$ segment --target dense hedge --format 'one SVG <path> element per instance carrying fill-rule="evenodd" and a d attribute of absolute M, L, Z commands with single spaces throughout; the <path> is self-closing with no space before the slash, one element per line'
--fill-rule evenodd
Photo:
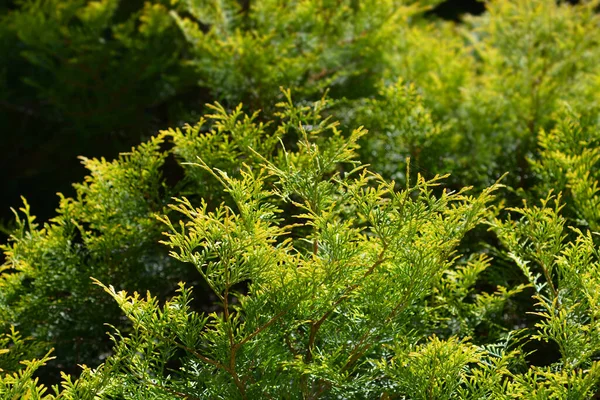
<path fill-rule="evenodd" d="M 74 187 L 73 196 L 62 196 L 55 217 L 39 225 L 25 198 L 3 249 L 5 261 L 0 270 L 0 395 L 4 398 L 127 399 L 382 398 L 448 399 L 455 398 L 592 398 L 600 389 L 600 264 L 597 234 L 600 224 L 600 109 L 600 21 L 595 0 L 575 5 L 547 0 L 497 0 L 486 3 L 486 12 L 455 24 L 430 17 L 435 1 L 362 0 L 156 1 L 124 3 L 114 0 L 28 0 L 4 15 L 0 29 L 1 63 L 0 98 L 19 112 L 34 112 L 25 105 L 34 95 L 41 99 L 35 118 L 61 127 L 61 140 L 106 141 L 102 134 L 126 129 L 146 135 L 158 122 L 143 112 L 164 105 L 170 126 L 114 160 L 81 157 L 89 175 Z M 20 68 L 24 87 L 16 91 L 10 77 Z"/>

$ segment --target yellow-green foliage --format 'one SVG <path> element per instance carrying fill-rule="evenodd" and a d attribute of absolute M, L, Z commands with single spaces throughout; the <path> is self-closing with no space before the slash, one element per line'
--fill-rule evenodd
<path fill-rule="evenodd" d="M 600 389 L 600 292 L 599 97 L 600 69 L 598 1 L 583 1 L 576 5 L 550 0 L 491 0 L 481 16 L 465 17 L 461 23 L 440 21 L 426 11 L 438 1 L 208 0 L 147 1 L 127 12 L 120 1 L 30 1 L 10 14 L 11 27 L 0 27 L 0 46 L 7 45 L 11 30 L 27 47 L 22 53 L 28 63 L 46 68 L 55 79 L 33 82 L 52 105 L 68 111 L 77 89 L 58 89 L 86 74 L 86 65 L 110 48 L 107 63 L 92 65 L 118 87 L 139 74 L 154 82 L 145 88 L 162 100 L 192 82 L 211 100 L 201 118 L 181 120 L 114 160 L 81 158 L 89 174 L 71 197 L 61 196 L 55 218 L 38 225 L 26 200 L 16 216 L 16 228 L 2 248 L 5 260 L 0 270 L 0 392 L 0 398 L 73 399 L 592 399 Z M 200 113 L 195 103 L 178 116 Z M 104 103 L 101 97 L 78 106 Z M 64 45 L 74 35 L 80 42 Z"/>
<path fill-rule="evenodd" d="M 569 107 L 557 113 L 555 127 L 549 132 L 539 131 L 538 139 L 540 150 L 539 155 L 531 161 L 532 169 L 539 181 L 536 194 L 548 192 L 549 190 L 562 191 L 566 197 L 568 207 L 567 211 L 575 224 L 587 226 L 596 232 L 600 227 L 600 196 L 598 196 L 598 180 L 600 173 L 598 166 L 600 159 L 600 130 L 598 126 L 598 113 L 596 107 L 585 111 L 581 115 Z"/>

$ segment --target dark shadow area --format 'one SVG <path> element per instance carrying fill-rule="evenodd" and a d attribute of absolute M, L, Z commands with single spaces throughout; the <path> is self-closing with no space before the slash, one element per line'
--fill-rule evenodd
<path fill-rule="evenodd" d="M 429 16 L 433 16 L 447 20 L 459 22 L 464 14 L 479 15 L 485 12 L 485 5 L 482 1 L 474 0 L 448 0 L 442 3 L 441 3 L 427 13 Z"/>

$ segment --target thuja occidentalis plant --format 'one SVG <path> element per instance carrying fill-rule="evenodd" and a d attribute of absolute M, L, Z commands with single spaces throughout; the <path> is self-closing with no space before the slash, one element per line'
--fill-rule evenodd
<path fill-rule="evenodd" d="M 369 133 L 361 127 L 345 134 L 333 120 L 322 116 L 325 101 L 295 106 L 286 91 L 276 117 L 269 125 L 257 121 L 257 115 L 246 115 L 238 109 L 228 112 L 219 106 L 198 125 L 164 132 L 159 139 L 176 143 L 172 150 L 186 172 L 188 195 L 176 195 L 165 208 L 153 209 L 148 217 L 164 231 L 161 247 L 171 249 L 168 258 L 191 267 L 200 278 L 202 291 L 180 282 L 173 296 L 141 294 L 116 288 L 108 275 L 89 283 L 109 294 L 130 322 L 109 330 L 114 346 L 100 367 L 84 367 L 79 379 L 64 374 L 62 383 L 49 389 L 34 376 L 54 356 L 40 343 L 23 337 L 13 328 L 2 340 L 0 393 L 7 398 L 180 398 L 184 399 L 321 398 L 550 398 L 589 398 L 597 388 L 599 372 L 597 359 L 598 252 L 592 235 L 581 229 L 567 230 L 560 197 L 551 195 L 540 204 L 505 210 L 494 199 L 503 190 L 498 183 L 473 195 L 468 188 L 453 192 L 444 188 L 444 175 L 426 179 L 407 170 L 403 186 L 383 178 L 357 160 L 358 142 Z M 57 241 L 47 235 L 65 224 L 59 218 L 39 231 L 29 216 L 8 255 L 12 263 L 4 267 L 2 286 L 13 291 L 28 280 L 41 289 L 46 276 L 33 274 L 19 250 L 31 235 Z M 126 182 L 128 163 L 161 150 L 151 148 L 152 141 L 113 164 L 99 162 L 80 199 L 64 201 L 75 208 L 110 182 Z M 484 290 L 479 284 L 494 265 L 512 262 L 521 271 L 523 283 Z M 532 365 L 525 346 L 530 341 L 557 343 L 558 358 L 549 366 Z M 534 323 L 528 326 L 511 326 L 511 302 L 532 292 Z M 466 236 L 490 228 L 502 243 L 494 257 L 484 248 L 474 251 L 463 245 Z M 193 298 L 209 290 L 215 302 L 209 310 L 199 308 Z M 204 182 L 211 190 L 204 196 L 195 195 Z M 48 301 L 58 308 L 64 300 L 49 296 Z M 160 171 L 141 168 L 142 175 L 154 176 Z M 124 171 L 114 181 L 108 171 Z M 86 216 L 66 213 L 74 222 Z M 133 181 L 120 189 L 136 190 Z M 42 299 L 45 291 L 33 291 Z"/>

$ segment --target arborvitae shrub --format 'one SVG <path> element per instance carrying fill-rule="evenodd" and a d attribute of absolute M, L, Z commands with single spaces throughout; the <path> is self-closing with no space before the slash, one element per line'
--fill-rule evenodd
<path fill-rule="evenodd" d="M 119 75 L 120 56 L 125 69 L 147 63 L 158 79 L 146 88 L 154 94 L 173 70 L 175 80 L 192 81 L 223 102 L 208 105 L 206 115 L 193 125 L 176 124 L 113 161 L 82 158 L 90 174 L 70 198 L 62 195 L 55 219 L 37 225 L 26 201 L 17 216 L 0 274 L 0 398 L 85 399 L 260 398 L 589 399 L 600 390 L 599 346 L 598 161 L 598 1 L 582 2 L 576 6 L 548 0 L 497 0 L 486 3 L 487 13 L 456 24 L 427 19 L 423 2 L 301 1 L 152 2 L 124 7 L 112 1 L 84 2 L 26 2 L 10 19 L 56 16 L 45 43 L 25 28 L 0 27 L 0 47 L 9 48 L 16 31 L 39 49 L 25 59 L 42 63 L 55 50 L 74 52 L 70 64 L 49 64 L 67 78 L 64 68 L 111 51 L 108 64 L 97 65 L 135 83 L 133 71 Z M 81 33 L 81 47 L 59 47 L 63 33 Z M 48 81 L 60 100 L 77 92 L 61 91 L 60 81 Z M 152 48 L 170 60 L 152 68 Z"/>
<path fill-rule="evenodd" d="M 190 148 L 211 149 L 185 165 L 195 194 L 173 199 L 168 209 L 147 210 L 155 214 L 136 232 L 155 232 L 154 223 L 165 230 L 163 243 L 171 249 L 170 258 L 190 265 L 199 274 L 215 300 L 212 311 L 197 309 L 194 289 L 181 282 L 175 296 L 164 302 L 150 292 L 142 296 L 135 291 L 134 272 L 118 286 L 96 280 L 114 299 L 131 324 L 112 331 L 113 352 L 98 370 L 85 367 L 79 380 L 64 376 L 62 387 L 52 388 L 58 398 L 424 398 L 541 398 L 556 393 L 561 398 L 589 398 L 596 389 L 600 375 L 597 362 L 598 255 L 591 233 L 567 233 L 559 199 L 548 198 L 538 206 L 507 210 L 523 216 L 515 222 L 490 208 L 499 184 L 474 195 L 442 189 L 444 177 L 409 181 L 402 189 L 357 162 L 358 140 L 367 133 L 361 128 L 344 135 L 330 119 L 319 117 L 323 103 L 295 107 L 286 91 L 287 101 L 279 104 L 278 120 L 265 127 L 237 110 L 227 114 L 217 105 L 207 135 L 199 135 L 199 127 L 165 133 L 179 141 L 172 151 L 184 160 Z M 157 169 L 163 156 L 153 154 L 161 136 L 113 164 L 87 163 L 94 172 L 88 185 L 80 186 L 81 200 L 122 190 L 132 202 L 115 208 L 133 220 L 121 220 L 118 232 L 107 228 L 110 220 L 92 219 L 82 237 L 88 250 L 127 233 L 135 220 L 133 191 L 160 187 Z M 24 257 L 3 275 L 3 293 L 21 293 L 22 298 L 36 296 L 53 310 L 78 299 L 79 312 L 84 312 L 86 297 L 94 310 L 107 303 L 90 290 L 91 281 L 69 279 L 72 292 L 65 301 L 42 289 L 57 284 L 56 271 L 28 268 Z M 456 250 L 468 231 L 488 220 L 510 258 L 522 272 L 525 284 L 509 288 L 498 286 L 487 292 L 477 288 L 478 279 L 495 260 L 484 254 L 459 254 Z M 1 392 L 13 398 L 39 392 L 49 399 L 56 397 L 32 378 L 35 369 L 50 359 L 46 357 L 3 375 Z M 522 328 L 511 325 L 510 309 L 504 306 L 527 287 L 534 289 L 536 324 Z M 529 341 L 553 341 L 558 347 L 557 361 L 545 368 L 531 364 L 522 345 Z M 39 234 L 62 229 L 58 219 L 41 231 L 23 229 L 22 237 L 38 238 L 29 245 L 40 250 L 49 248 Z M 240 151 L 253 131 L 264 139 L 255 144 L 268 152 Z M 13 345 L 0 354 L 3 365 L 13 365 L 20 347 Z M 197 196 L 200 180 L 209 183 L 210 196 Z M 117 282 L 116 276 L 102 272 L 101 266 L 88 272 Z M 142 194 L 138 208 L 153 204 Z M 174 261 L 162 260 L 162 268 L 173 268 Z M 127 168 L 146 159 L 145 168 Z M 4 310 L 26 310 L 7 303 Z M 66 210 L 78 202 L 64 199 Z M 17 260 L 14 244 L 7 255 Z M 84 286 L 87 297 L 73 294 Z M 28 277 L 34 290 L 22 288 Z M 293 149 L 281 145 L 295 138 Z M 219 163 L 221 170 L 210 166 L 206 160 Z M 282 139 L 279 145 L 270 144 L 274 138 Z M 26 329 L 29 320 L 17 324 Z M 93 209 L 108 210 L 98 203 Z M 148 276 L 138 269 L 135 276 Z"/>
<path fill-rule="evenodd" d="M 272 128 L 276 135 L 299 135 L 295 152 L 280 147 L 270 161 L 252 150 L 256 161 L 228 171 L 210 168 L 201 157 L 194 166 L 212 176 L 232 200 L 231 205 L 210 205 L 201 199 L 196 207 L 186 198 L 179 199 L 170 207 L 181 216 L 177 225 L 168 217 L 158 217 L 168 229 L 165 244 L 172 248 L 171 258 L 193 264 L 217 299 L 217 312 L 206 315 L 190 309 L 191 291 L 181 283 L 180 293 L 162 307 L 155 297 L 140 298 L 106 287 L 132 322 L 132 333 L 118 342 L 105 373 L 110 373 L 105 390 L 113 396 L 150 398 L 170 394 L 232 398 L 323 396 L 350 394 L 369 397 L 382 390 L 380 379 L 391 392 L 402 390 L 402 384 L 383 372 L 391 366 L 372 367 L 404 349 L 387 347 L 399 337 L 426 338 L 438 328 L 421 323 L 419 310 L 437 283 L 457 261 L 456 247 L 465 233 L 483 220 L 494 187 L 478 196 L 443 191 L 437 196 L 432 192 L 442 178 L 427 181 L 421 177 L 402 191 L 355 162 L 358 139 L 366 132 L 359 128 L 345 138 L 330 120 L 318 118 L 319 107 L 295 107 L 289 102 L 281 104 L 280 125 Z M 252 122 L 235 111 L 231 116 L 220 115 L 215 130 L 226 146 L 224 126 L 253 133 Z M 493 301 L 505 302 L 507 296 L 499 291 Z M 452 374 L 457 386 L 464 376 Z M 462 283 L 466 289 L 475 282 L 471 279 Z M 151 386 L 139 384 L 151 378 Z M 24 270 L 10 278 L 24 276 Z"/>

